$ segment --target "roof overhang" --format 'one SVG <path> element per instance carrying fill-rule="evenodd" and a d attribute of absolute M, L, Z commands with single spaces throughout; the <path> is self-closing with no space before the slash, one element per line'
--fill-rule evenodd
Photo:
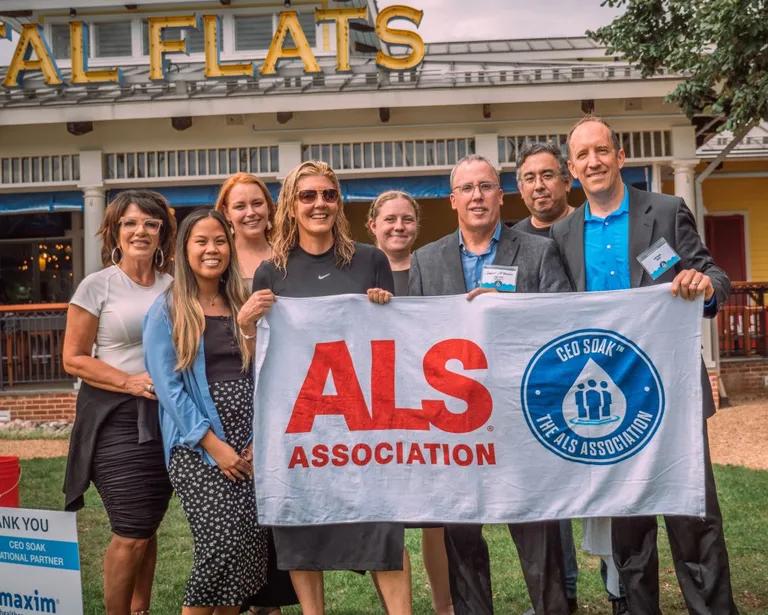
<path fill-rule="evenodd" d="M 272 94 L 245 94 L 204 98 L 147 98 L 143 100 L 130 100 L 119 103 L 78 102 L 20 107 L 5 106 L 0 114 L 0 125 L 24 125 L 86 121 L 107 121 L 164 118 L 175 116 L 209 116 L 213 115 L 346 110 L 383 107 L 402 108 L 490 104 L 532 103 L 611 99 L 665 97 L 678 82 L 670 78 L 634 81 L 589 82 L 467 87 L 453 88 L 409 89 L 278 93 Z"/>

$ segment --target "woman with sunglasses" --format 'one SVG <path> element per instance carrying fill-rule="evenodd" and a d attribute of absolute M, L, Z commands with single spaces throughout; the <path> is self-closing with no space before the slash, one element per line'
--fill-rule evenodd
<path fill-rule="evenodd" d="M 82 379 L 77 401 L 76 417 L 71 437 L 65 480 L 66 510 L 78 510 L 84 505 L 83 496 L 92 480 L 104 502 L 113 535 L 105 553 L 103 579 L 105 610 L 108 615 L 147 614 L 149 610 L 157 551 L 156 531 L 165 513 L 172 491 L 165 468 L 153 381 L 145 370 L 142 340 L 142 321 L 151 304 L 171 284 L 170 267 L 176 224 L 165 197 L 147 189 L 120 192 L 108 206 L 99 232 L 102 242 L 102 259 L 106 268 L 87 276 L 78 286 L 69 304 L 63 349 L 63 367 L 71 375 Z"/>
<path fill-rule="evenodd" d="M 240 277 L 234 244 L 225 218 L 216 210 L 202 209 L 191 212 L 181 223 L 175 252 L 176 276 L 167 293 L 156 300 L 145 318 L 144 337 L 147 367 L 155 383 L 160 405 L 161 427 L 170 478 L 190 526 L 194 543 L 193 568 L 186 583 L 182 615 L 236 615 L 244 601 L 263 586 L 266 576 L 268 530 L 258 527 L 251 470 L 252 452 L 253 380 L 249 370 L 253 346 L 235 324 L 235 316 L 249 294 Z"/>
<path fill-rule="evenodd" d="M 250 291 L 254 272 L 263 261 L 271 257 L 272 253 L 269 238 L 272 227 L 275 210 L 275 206 L 268 188 L 260 178 L 248 173 L 241 172 L 228 177 L 221 186 L 215 207 L 226 219 L 229 224 L 232 233 L 239 266 L 245 287 Z M 271 533 L 268 533 L 269 558 L 267 572 L 267 582 L 257 595 L 249 597 L 243 605 L 250 607 L 250 613 L 257 615 L 279 615 L 281 611 L 280 607 L 295 604 L 298 600 L 292 586 L 288 572 L 277 570 L 274 544 Z"/>
<path fill-rule="evenodd" d="M 419 229 L 421 211 L 418 202 L 408 193 L 395 190 L 390 190 L 378 195 L 369 208 L 366 227 L 376 246 L 385 253 L 391 266 L 394 279 L 395 295 L 407 296 L 411 256 Z M 437 615 L 452 615 L 453 609 L 449 583 L 448 562 L 445 544 L 443 527 L 439 525 L 406 524 L 406 527 L 422 528 L 422 555 L 431 590 L 433 609 Z"/>
<path fill-rule="evenodd" d="M 331 168 L 323 162 L 307 161 L 292 170 L 286 177 L 279 196 L 272 238 L 273 256 L 256 270 L 253 286 L 254 293 L 240 311 L 238 322 L 245 336 L 256 336 L 255 322 L 269 310 L 275 296 L 310 297 L 366 292 L 371 301 L 387 303 L 394 289 L 391 271 L 385 255 L 371 246 L 355 243 L 350 236 L 349 225 L 341 203 L 339 181 Z M 310 527 L 272 528 L 276 546 L 278 569 L 289 570 L 304 615 L 324 614 L 323 570 L 370 570 L 381 593 L 387 614 L 411 614 L 410 572 L 404 552 L 404 531 L 401 523 L 353 523 Z"/>

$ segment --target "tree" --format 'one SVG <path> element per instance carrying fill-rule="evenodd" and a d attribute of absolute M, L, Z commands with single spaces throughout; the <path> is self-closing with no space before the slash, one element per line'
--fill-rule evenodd
<path fill-rule="evenodd" d="M 608 25 L 587 34 L 608 47 L 609 55 L 618 52 L 630 63 L 639 67 L 644 77 L 653 75 L 662 68 L 682 76 L 683 80 L 667 98 L 679 105 L 689 118 L 702 114 L 724 117 L 725 123 L 721 128 L 742 134 L 762 120 L 768 119 L 768 0 L 604 0 L 602 5 L 614 8 L 626 6 L 626 12 Z"/>

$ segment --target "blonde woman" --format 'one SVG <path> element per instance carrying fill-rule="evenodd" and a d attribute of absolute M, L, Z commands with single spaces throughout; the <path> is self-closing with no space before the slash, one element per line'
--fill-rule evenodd
<path fill-rule="evenodd" d="M 255 273 L 253 287 L 254 293 L 239 314 L 246 335 L 255 334 L 254 321 L 269 309 L 275 295 L 293 297 L 326 296 L 347 293 L 367 293 L 371 300 L 381 304 L 388 301 L 394 289 L 392 275 L 386 256 L 378 249 L 352 241 L 342 203 L 339 181 L 331 168 L 323 162 L 307 161 L 295 168 L 287 175 L 279 195 L 272 238 L 273 258 L 263 263 Z M 404 557 L 404 531 L 401 523 L 354 523 L 313 527 L 273 528 L 279 568 L 290 572 L 304 615 L 322 615 L 324 611 L 323 570 L 371 570 L 381 592 L 387 613 L 391 615 L 411 614 L 410 570 Z"/>
<path fill-rule="evenodd" d="M 241 280 L 232 238 L 225 218 L 214 210 L 197 210 L 186 216 L 180 227 L 175 253 L 176 277 L 168 292 L 154 303 L 145 319 L 144 336 L 146 363 L 160 403 L 161 428 L 170 479 L 184 509 L 194 539 L 194 559 L 183 602 L 182 615 L 236 615 L 247 598 L 256 593 L 265 582 L 267 561 L 267 531 L 257 526 L 253 483 L 251 479 L 252 442 L 253 382 L 248 369 L 254 344 L 243 336 L 235 319 L 248 294 Z"/>
<path fill-rule="evenodd" d="M 372 203 L 369 209 L 366 226 L 377 247 L 385 253 L 391 266 L 394 279 L 395 295 L 408 295 L 408 281 L 413 247 L 418 234 L 421 214 L 419 203 L 409 194 L 401 191 L 391 190 L 380 194 Z M 448 564 L 443 527 L 438 525 L 418 525 L 405 527 L 422 527 L 422 555 L 431 590 L 433 607 L 436 615 L 452 615 L 453 609 L 449 583 Z"/>
<path fill-rule="evenodd" d="M 222 185 L 214 208 L 224 215 L 232 231 L 237 258 L 244 284 L 250 293 L 254 272 L 263 261 L 271 257 L 272 253 L 269 238 L 273 223 L 275 206 L 268 188 L 260 178 L 248 173 L 241 172 L 228 177 Z M 270 532 L 268 538 L 269 558 L 267 572 L 267 582 L 257 595 L 248 598 L 243 605 L 251 607 L 250 612 L 257 615 L 277 615 L 281 613 L 280 606 L 296 604 L 298 600 L 292 586 L 289 574 L 276 568 L 276 559 L 274 543 Z"/>
<path fill-rule="evenodd" d="M 263 261 L 271 257 L 272 253 L 269 241 L 269 237 L 273 222 L 275 206 L 266 184 L 260 179 L 252 174 L 241 172 L 228 177 L 222 185 L 214 208 L 224 215 L 230 226 L 234 239 L 239 264 L 243 279 L 249 290 L 252 284 L 253 273 Z"/>
<path fill-rule="evenodd" d="M 169 274 L 176 223 L 165 197 L 149 190 L 129 190 L 119 193 L 107 207 L 100 231 L 104 269 L 87 276 L 78 286 L 69 304 L 62 359 L 67 372 L 82 379 L 67 463 L 64 489 L 66 511 L 79 510 L 84 505 L 83 496 L 91 481 L 95 484 L 109 517 L 112 535 L 104 556 L 103 582 L 105 611 L 108 615 L 149 614 L 157 551 L 157 532 L 171 496 L 158 427 L 157 406 L 152 380 L 145 370 L 142 343 L 142 322 L 147 311 L 173 280 Z"/>

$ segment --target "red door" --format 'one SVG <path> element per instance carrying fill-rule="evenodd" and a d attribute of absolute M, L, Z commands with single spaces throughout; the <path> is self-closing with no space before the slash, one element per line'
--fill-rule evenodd
<path fill-rule="evenodd" d="M 705 232 L 707 246 L 717 264 L 726 271 L 731 281 L 743 281 L 747 280 L 745 245 L 744 216 L 740 214 L 718 216 L 705 216 Z"/>

